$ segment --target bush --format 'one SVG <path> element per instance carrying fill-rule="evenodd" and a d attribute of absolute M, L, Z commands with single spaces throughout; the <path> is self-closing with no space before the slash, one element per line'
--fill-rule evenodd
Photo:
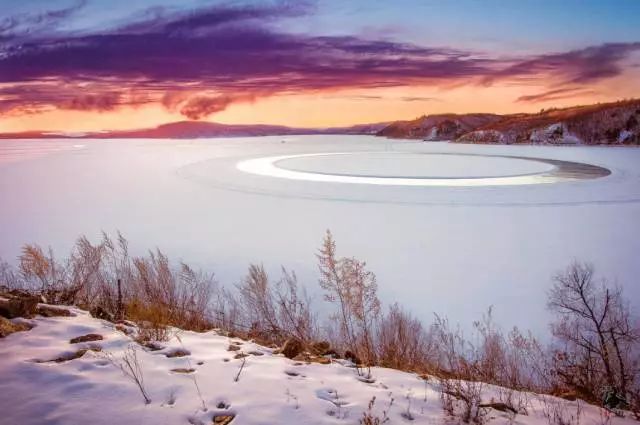
<path fill-rule="evenodd" d="M 289 338 L 285 343 L 282 349 L 282 352 L 287 358 L 292 359 L 294 358 L 303 352 L 304 348 L 302 341 L 296 338 Z"/>

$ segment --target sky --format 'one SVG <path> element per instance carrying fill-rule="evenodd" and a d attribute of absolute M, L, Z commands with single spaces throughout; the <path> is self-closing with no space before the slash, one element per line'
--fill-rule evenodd
<path fill-rule="evenodd" d="M 282 0 L 259 1 L 143 0 L 0 0 L 0 132 L 40 130 L 77 131 L 141 128 L 182 120 L 214 121 L 223 123 L 278 124 L 300 127 L 327 127 L 415 118 L 424 114 L 482 112 L 511 113 L 637 97 L 640 91 L 640 2 L 635 0 L 597 1 L 398 0 L 394 1 Z"/>

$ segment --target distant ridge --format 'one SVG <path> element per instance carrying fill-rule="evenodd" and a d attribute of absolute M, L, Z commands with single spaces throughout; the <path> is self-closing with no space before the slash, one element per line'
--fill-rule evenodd
<path fill-rule="evenodd" d="M 474 114 L 438 114 L 422 116 L 414 120 L 394 122 L 377 133 L 377 135 L 395 138 L 401 138 L 420 139 L 433 141 L 438 140 L 454 140 L 463 135 L 481 126 L 496 122 L 502 119 L 501 115 L 476 113 Z"/>
<path fill-rule="evenodd" d="M 211 122 L 189 121 L 181 121 L 161 125 L 151 128 L 121 131 L 79 132 L 72 133 L 39 131 L 33 131 L 17 133 L 0 133 L 0 139 L 60 138 L 128 139 L 139 139 L 143 138 L 158 139 L 187 139 L 229 137 L 243 137 L 277 135 L 342 134 L 375 134 L 389 123 L 365 124 L 346 127 L 320 128 L 296 128 L 274 125 L 261 125 L 223 124 Z"/>
<path fill-rule="evenodd" d="M 373 135 L 401 139 L 416 139 L 428 141 L 444 140 L 465 143 L 488 144 L 529 144 L 640 145 L 640 98 L 607 103 L 548 109 L 535 113 L 524 113 L 505 115 L 485 113 L 425 115 L 414 120 L 366 124 L 343 127 L 321 128 L 298 128 L 276 125 L 226 124 L 196 121 L 183 121 L 170 123 L 151 128 L 122 131 L 77 132 L 32 131 L 17 133 L 0 133 L 0 139 L 59 138 L 132 139 L 185 139 L 282 135 L 347 134 Z"/>
<path fill-rule="evenodd" d="M 392 123 L 377 133 L 378 136 L 404 139 L 447 140 L 465 143 L 521 144 L 581 144 L 592 145 L 605 144 L 640 145 L 640 98 L 607 103 L 541 110 L 540 113 L 503 115 L 485 114 L 441 114 L 425 116 L 409 121 L 399 121 Z"/>

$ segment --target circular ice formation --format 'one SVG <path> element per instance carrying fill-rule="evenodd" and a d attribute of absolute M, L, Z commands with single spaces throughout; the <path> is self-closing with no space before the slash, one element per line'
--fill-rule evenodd
<path fill-rule="evenodd" d="M 397 186 L 492 186 L 525 185 L 591 179 L 609 175 L 610 171 L 604 168 L 588 164 L 565 161 L 515 156 L 443 153 L 362 152 L 340 152 L 274 156 L 246 160 L 237 164 L 238 170 L 257 175 L 288 179 L 332 183 L 342 183 Z"/>

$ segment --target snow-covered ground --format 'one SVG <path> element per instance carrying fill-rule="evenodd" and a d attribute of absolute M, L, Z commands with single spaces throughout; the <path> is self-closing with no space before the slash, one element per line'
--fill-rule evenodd
<path fill-rule="evenodd" d="M 328 365 L 294 361 L 256 344 L 222 336 L 213 331 L 202 333 L 179 331 L 157 351 L 144 349 L 122 330 L 136 330 L 124 326 L 120 331 L 112 323 L 92 318 L 84 311 L 72 309 L 75 317 L 30 318 L 33 329 L 13 334 L 0 340 L 0 424 L 93 424 L 212 424 L 214 417 L 234 417 L 231 425 L 260 424 L 357 424 L 372 397 L 377 397 L 373 412 L 382 417 L 382 410 L 387 410 L 390 424 L 442 424 L 446 416 L 441 407 L 438 384 L 435 379 L 425 380 L 414 374 L 379 368 L 372 368 L 373 382 L 368 383 L 358 379 L 355 370 L 346 363 L 334 362 Z M 490 424 L 548 424 L 545 412 L 558 411 L 566 420 L 577 413 L 578 404 L 553 398 L 542 399 L 534 394 L 520 394 L 528 413 L 514 416 L 488 408 L 486 418 Z M 117 365 L 130 347 L 134 347 L 150 403 L 146 404 L 135 383 L 124 375 Z M 606 423 L 601 409 L 581 403 L 579 425 L 597 425 Z M 486 386 L 483 392 L 483 401 L 498 400 L 500 389 Z M 60 362 L 50 361 L 87 348 L 94 348 L 79 358 Z M 70 340 L 91 333 L 101 335 L 101 340 L 71 344 Z M 634 420 L 612 417 L 611 425 L 634 424 Z M 182 357 L 166 357 L 178 350 L 190 353 Z M 193 369 L 193 373 L 179 373 L 175 369 Z M 236 358 L 238 353 L 248 354 L 244 361 Z M 228 351 L 230 345 L 240 346 L 238 351 Z"/>
<path fill-rule="evenodd" d="M 324 304 L 317 290 L 316 251 L 326 228 L 333 230 L 339 254 L 363 259 L 378 278 L 380 297 L 387 304 L 398 301 L 426 322 L 431 320 L 435 311 L 467 326 L 492 304 L 496 321 L 504 326 L 516 325 L 546 336 L 548 317 L 544 299 L 552 275 L 575 258 L 594 262 L 597 271 L 622 285 L 631 304 L 640 299 L 638 252 L 640 248 L 640 148 L 532 146 L 482 146 L 390 140 L 367 136 L 290 136 L 282 137 L 194 140 L 70 140 L 0 141 L 0 257 L 15 263 L 23 243 L 32 241 L 51 246 L 59 256 L 66 255 L 76 236 L 83 233 L 97 240 L 100 231 L 121 231 L 129 238 L 134 254 L 158 246 L 172 258 L 215 272 L 220 283 L 231 285 L 243 276 L 250 261 L 261 263 L 277 277 L 281 264 L 296 271 L 300 281 L 308 286 L 319 308 Z M 522 186 L 478 187 L 396 187 L 287 180 L 245 173 L 237 169 L 238 162 L 262 157 L 331 152 L 445 153 L 520 156 L 581 162 L 609 168 L 613 174 L 598 179 Z M 491 164 L 493 175 L 532 171 L 513 162 L 494 161 L 470 163 L 468 171 L 478 174 Z M 459 161 L 454 165 L 456 177 L 466 171 Z M 371 164 L 356 163 L 352 171 L 361 171 Z M 334 167 L 350 166 L 344 161 Z M 299 163 L 288 166 L 311 166 Z"/>

